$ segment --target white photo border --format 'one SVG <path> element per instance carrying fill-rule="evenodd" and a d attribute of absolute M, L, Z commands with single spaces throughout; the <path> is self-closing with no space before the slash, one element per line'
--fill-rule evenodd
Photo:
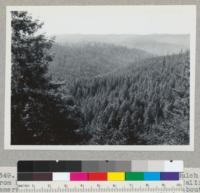
<path fill-rule="evenodd" d="M 86 150 L 117 151 L 194 151 L 194 139 L 195 117 L 195 79 L 196 47 L 196 5 L 144 5 L 147 6 L 184 6 L 188 7 L 193 15 L 194 21 L 193 25 L 193 29 L 191 29 L 190 38 L 190 124 L 190 140 L 189 138 L 190 144 L 188 145 L 11 145 L 11 24 L 11 16 L 10 11 L 19 10 L 26 10 L 27 7 L 36 7 L 34 6 L 7 6 L 6 9 L 6 56 L 5 79 L 5 88 L 4 125 L 4 149 L 9 150 Z M 145 6 L 143 5 L 129 5 L 132 6 Z M 111 6 L 119 6 L 121 5 L 108 5 Z M 52 6 L 43 6 L 41 7 L 52 7 Z M 100 6 L 106 6 L 104 5 L 97 5 Z M 59 6 L 53 6 L 54 8 Z"/>

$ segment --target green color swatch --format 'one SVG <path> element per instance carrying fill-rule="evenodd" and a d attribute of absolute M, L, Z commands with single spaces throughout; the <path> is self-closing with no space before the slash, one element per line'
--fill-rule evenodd
<path fill-rule="evenodd" d="M 143 181 L 144 179 L 144 172 L 126 172 L 125 175 L 125 180 L 128 181 Z"/>

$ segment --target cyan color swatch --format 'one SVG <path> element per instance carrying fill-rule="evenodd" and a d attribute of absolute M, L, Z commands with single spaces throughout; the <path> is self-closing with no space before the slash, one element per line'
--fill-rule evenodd
<path fill-rule="evenodd" d="M 159 182 L 160 178 L 160 172 L 144 172 L 144 180 L 150 180 L 148 181 L 155 180 L 153 181 L 158 180 Z"/>

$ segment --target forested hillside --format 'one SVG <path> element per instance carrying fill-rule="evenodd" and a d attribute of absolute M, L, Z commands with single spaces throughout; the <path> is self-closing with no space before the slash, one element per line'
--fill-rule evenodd
<path fill-rule="evenodd" d="M 70 90 L 78 106 L 80 106 L 85 118 L 85 126 L 90 135 L 89 144 L 116 144 L 120 145 L 127 144 L 189 144 L 189 60 L 189 52 L 174 55 L 151 58 L 131 65 L 116 72 L 110 73 L 104 76 L 101 76 L 79 80 Z"/>
<path fill-rule="evenodd" d="M 190 96 L 189 92 L 190 68 L 189 51 L 182 51 L 178 54 L 156 56 L 142 50 L 128 47 L 127 41 L 131 38 L 125 35 L 119 36 L 126 44 L 124 46 L 102 41 L 98 43 L 94 41 L 85 43 L 81 42 L 72 44 L 66 43 L 59 45 L 38 31 L 42 28 L 43 23 L 33 19 L 26 11 L 11 11 L 11 25 L 12 29 L 11 42 L 11 145 L 18 145 L 141 145 L 155 145 L 159 144 L 176 145 L 189 144 L 189 124 Z M 165 36 L 165 40 L 174 40 L 168 44 L 175 42 L 185 42 L 185 36 L 176 41 L 170 37 Z M 156 42 L 157 47 L 163 48 L 163 44 Z M 117 41 L 108 36 L 108 40 Z M 145 45 L 151 45 L 147 40 Z M 161 35 L 156 38 L 162 40 Z M 179 48 L 174 45 L 175 51 Z M 140 45 L 146 42 L 141 41 Z"/>
<path fill-rule="evenodd" d="M 70 84 L 75 80 L 86 77 L 90 77 L 91 78 L 103 74 L 110 72 L 118 68 L 124 67 L 134 62 L 144 58 L 151 57 L 152 55 L 142 50 L 134 49 L 129 49 L 125 47 L 121 46 L 116 46 L 112 44 L 98 43 L 92 42 L 94 43 L 85 43 L 67 44 L 63 45 L 55 44 L 52 49 L 55 56 L 52 62 L 49 67 L 50 72 L 57 80 L 61 81 L 65 80 L 66 84 Z"/>

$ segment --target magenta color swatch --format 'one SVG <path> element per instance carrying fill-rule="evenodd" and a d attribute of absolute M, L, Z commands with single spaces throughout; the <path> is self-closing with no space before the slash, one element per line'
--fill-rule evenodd
<path fill-rule="evenodd" d="M 88 181 L 88 173 L 84 172 L 71 172 L 70 175 L 70 181 Z"/>

